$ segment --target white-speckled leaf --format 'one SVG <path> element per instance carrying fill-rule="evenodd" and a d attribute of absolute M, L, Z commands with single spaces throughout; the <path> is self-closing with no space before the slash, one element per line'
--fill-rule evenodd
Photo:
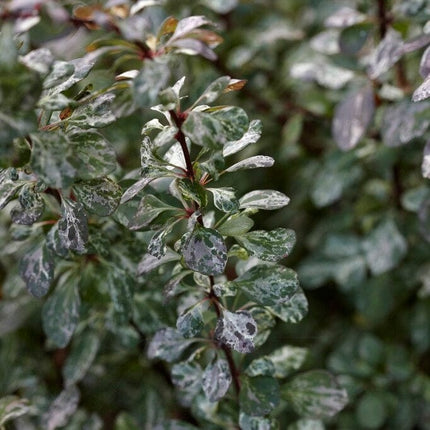
<path fill-rule="evenodd" d="M 230 312 L 224 309 L 222 316 L 217 321 L 215 332 L 215 338 L 230 348 L 242 353 L 249 353 L 253 351 L 255 346 L 253 340 L 257 333 L 257 325 L 251 314 L 247 311 Z"/>
<path fill-rule="evenodd" d="M 186 339 L 175 329 L 169 327 L 164 329 L 159 330 L 152 339 L 148 348 L 148 359 L 160 358 L 170 362 L 177 360 L 181 356 L 182 352 L 194 341 Z"/>
<path fill-rule="evenodd" d="M 41 195 L 35 191 L 34 184 L 26 184 L 21 188 L 19 195 L 19 205 L 16 205 L 11 211 L 11 218 L 14 223 L 22 225 L 31 225 L 37 221 L 43 214 L 45 207 L 45 202 Z"/>
<path fill-rule="evenodd" d="M 207 191 L 210 191 L 213 195 L 214 203 L 215 207 L 223 212 L 228 213 L 237 212 L 239 209 L 239 203 L 236 198 L 234 189 L 230 187 L 225 187 L 223 188 L 207 188 Z"/>
<path fill-rule="evenodd" d="M 308 311 L 308 302 L 303 290 L 299 287 L 296 292 L 290 300 L 285 303 L 281 303 L 267 308 L 275 315 L 283 321 L 289 323 L 298 323 L 307 315 Z"/>
<path fill-rule="evenodd" d="M 112 111 L 112 106 L 115 96 L 113 93 L 105 93 L 80 105 L 75 109 L 70 117 L 66 121 L 72 126 L 77 126 L 83 129 L 93 128 L 91 127 L 99 128 L 104 127 L 112 123 L 116 120 L 115 116 Z"/>
<path fill-rule="evenodd" d="M 12 395 L 8 395 L 0 398 L 0 425 L 2 428 L 9 421 L 29 413 L 32 409 L 28 400 Z"/>
<path fill-rule="evenodd" d="M 304 418 L 298 420 L 292 424 L 288 426 L 287 430 L 325 430 L 325 427 L 323 422 L 324 421 L 311 419 Z"/>
<path fill-rule="evenodd" d="M 176 326 L 181 335 L 186 338 L 190 338 L 195 337 L 200 334 L 201 330 L 204 328 L 204 324 L 203 314 L 209 307 L 209 301 L 200 301 L 192 306 L 180 315 L 177 320 Z"/>
<path fill-rule="evenodd" d="M 241 429 L 258 430 L 279 430 L 279 424 L 277 420 L 273 418 L 268 418 L 252 416 L 241 412 L 239 416 L 239 424 Z"/>
<path fill-rule="evenodd" d="M 302 366 L 304 362 L 307 357 L 308 350 L 305 348 L 290 346 L 284 346 L 278 349 L 277 349 L 266 356 L 274 365 L 275 370 L 273 375 L 277 378 L 285 378 L 293 372 L 297 370 Z"/>
<path fill-rule="evenodd" d="M 226 14 L 230 12 L 238 5 L 239 1 L 237 0 L 201 0 L 200 2 L 217 13 L 221 15 Z"/>
<path fill-rule="evenodd" d="M 430 142 L 428 142 L 424 148 L 422 165 L 421 166 L 422 176 L 426 178 L 430 178 Z"/>
<path fill-rule="evenodd" d="M 230 386 L 232 379 L 228 363 L 225 359 L 218 358 L 215 362 L 210 363 L 205 369 L 202 376 L 202 384 L 203 390 L 207 398 L 210 402 L 214 402 L 218 401 L 225 396 Z"/>
<path fill-rule="evenodd" d="M 373 117 L 375 107 L 373 90 L 370 86 L 366 86 L 350 94 L 336 106 L 335 112 L 332 125 L 332 132 L 335 140 L 340 149 L 345 150 L 350 150 L 356 146 L 365 133 Z"/>
<path fill-rule="evenodd" d="M 72 385 L 62 391 L 51 404 L 47 412 L 42 417 L 43 428 L 47 430 L 53 430 L 66 425 L 75 412 L 78 406 L 80 398 L 80 393 L 77 387 Z"/>
<path fill-rule="evenodd" d="M 249 125 L 248 131 L 238 140 L 228 142 L 224 145 L 223 150 L 223 155 L 224 157 L 235 154 L 249 145 L 254 143 L 258 141 L 261 136 L 262 132 L 262 124 L 260 120 L 252 120 Z"/>
<path fill-rule="evenodd" d="M 373 275 L 378 275 L 386 272 L 396 267 L 405 255 L 408 247 L 405 239 L 395 224 L 392 220 L 386 220 L 370 232 L 366 240 L 364 241 L 363 246 L 367 263 Z"/>
<path fill-rule="evenodd" d="M 403 42 L 401 34 L 393 29 L 389 29 L 384 38 L 377 47 L 372 55 L 368 69 L 368 74 L 371 79 L 376 79 L 391 68 L 401 57 L 403 52 L 402 50 Z"/>
<path fill-rule="evenodd" d="M 24 184 L 24 181 L 12 180 L 13 171 L 11 167 L 7 169 L 0 169 L 0 210 L 4 208 L 15 196 L 19 190 Z"/>
<path fill-rule="evenodd" d="M 183 247 L 182 252 L 186 264 L 190 269 L 207 275 L 218 275 L 224 272 L 227 261 L 227 248 L 221 235 L 216 230 L 203 227 L 196 225 L 193 231 L 186 241 Z"/>
<path fill-rule="evenodd" d="M 200 392 L 201 388 L 202 368 L 196 361 L 183 361 L 172 366 L 171 373 L 172 382 L 180 391 L 178 398 L 182 406 L 190 406 L 195 396 Z"/>
<path fill-rule="evenodd" d="M 153 256 L 149 254 L 145 254 L 142 258 L 138 265 L 137 271 L 138 275 L 142 275 L 150 272 L 163 264 L 171 261 L 178 260 L 179 258 L 178 254 L 169 249 L 168 248 L 166 253 L 163 257 L 159 258 Z"/>
<path fill-rule="evenodd" d="M 133 198 L 149 184 L 149 183 L 155 179 L 154 177 L 146 177 L 142 178 L 127 189 L 126 190 L 123 194 L 121 198 L 120 204 L 123 204 L 127 202 Z"/>
<path fill-rule="evenodd" d="M 65 248 L 76 252 L 82 254 L 86 252 L 86 246 L 88 239 L 88 222 L 86 213 L 81 203 L 63 197 L 62 202 L 62 217 L 58 222 L 58 230 L 59 236 Z"/>
<path fill-rule="evenodd" d="M 218 121 L 209 114 L 204 112 L 199 112 L 193 111 L 192 110 L 183 124 L 182 129 L 183 132 L 194 144 L 213 149 L 217 149 L 226 142 L 220 122 Z"/>
<path fill-rule="evenodd" d="M 39 243 L 30 250 L 25 253 L 19 264 L 20 275 L 25 282 L 28 290 L 32 295 L 38 298 L 42 297 L 47 293 L 53 280 L 55 263 L 54 258 L 52 254 L 47 247 Z"/>
<path fill-rule="evenodd" d="M 428 76 L 427 76 L 423 83 L 415 90 L 412 96 L 412 100 L 415 102 L 418 102 L 426 99 L 430 97 L 430 75 Z"/>
<path fill-rule="evenodd" d="M 340 388 L 333 376 L 327 372 L 322 370 L 313 370 L 296 376 L 282 387 L 282 396 L 294 409 L 300 415 L 312 418 L 330 418 L 336 414 L 345 407 L 348 402 L 348 397 L 345 389 Z"/>
<path fill-rule="evenodd" d="M 78 336 L 76 336 L 72 343 L 71 349 L 67 356 L 65 363 L 62 369 L 62 373 L 64 380 L 66 386 L 72 385 L 80 381 L 85 375 L 92 364 L 92 363 L 95 358 L 100 345 L 100 340 L 99 335 L 95 332 L 88 330 Z"/>
<path fill-rule="evenodd" d="M 50 70 L 51 66 L 55 59 L 50 50 L 46 48 L 40 48 L 31 51 L 26 55 L 19 58 L 20 62 L 30 68 L 36 71 L 42 75 L 46 75 Z"/>
<path fill-rule="evenodd" d="M 213 82 L 207 87 L 199 98 L 193 104 L 192 108 L 198 105 L 208 105 L 212 103 L 222 95 L 224 91 L 230 83 L 230 76 L 224 76 L 219 78 Z"/>
<path fill-rule="evenodd" d="M 74 190 L 78 199 L 85 207 L 89 211 L 101 216 L 108 216 L 112 214 L 119 205 L 122 193 L 121 187 L 109 178 L 101 178 L 81 182 L 74 184 Z"/>
<path fill-rule="evenodd" d="M 240 245 L 247 249 L 249 253 L 264 261 L 276 262 L 289 255 L 294 247 L 296 240 L 296 236 L 293 230 L 282 228 L 279 228 L 269 231 L 260 230 L 252 231 L 236 238 Z"/>
<path fill-rule="evenodd" d="M 126 323 L 130 318 L 133 312 L 133 295 L 132 286 L 134 282 L 132 278 L 124 268 L 110 266 L 108 269 L 107 283 L 108 291 L 112 301 L 114 311 L 119 321 Z"/>
<path fill-rule="evenodd" d="M 190 16 L 183 19 L 178 22 L 175 30 L 171 38 L 169 39 L 168 44 L 170 44 L 175 41 L 185 36 L 189 33 L 198 28 L 204 25 L 212 24 L 205 16 Z"/>
<path fill-rule="evenodd" d="M 246 194 L 239 200 L 240 208 L 253 208 L 267 210 L 273 210 L 281 208 L 287 205 L 290 200 L 287 196 L 282 193 L 275 190 L 256 190 Z"/>
<path fill-rule="evenodd" d="M 269 156 L 258 155 L 256 156 L 250 157 L 246 159 L 242 160 L 226 169 L 225 172 L 233 172 L 235 171 L 249 169 L 264 168 L 273 166 L 275 160 Z"/>
<path fill-rule="evenodd" d="M 283 266 L 275 265 L 271 266 L 267 265 L 256 265 L 233 281 L 236 286 L 240 289 L 252 300 L 264 306 L 271 306 L 287 302 L 293 297 L 299 287 L 299 283 L 297 275 L 293 270 Z"/>
<path fill-rule="evenodd" d="M 51 341 L 59 348 L 63 348 L 68 344 L 79 321 L 80 307 L 81 303 L 77 285 L 77 279 L 74 277 L 70 277 L 63 283 L 58 284 L 53 292 L 44 304 L 42 311 L 42 320 L 44 332 Z"/>
<path fill-rule="evenodd" d="M 241 389 L 239 397 L 240 410 L 250 416 L 264 416 L 271 412 L 280 403 L 280 394 L 278 381 L 272 377 L 266 376 L 248 377 L 244 376 L 241 381 Z"/>
<path fill-rule="evenodd" d="M 324 23 L 326 27 L 338 28 L 342 28 L 349 27 L 353 25 L 361 22 L 366 19 L 366 15 L 363 14 L 348 6 L 343 6 L 334 13 L 327 18 Z"/>

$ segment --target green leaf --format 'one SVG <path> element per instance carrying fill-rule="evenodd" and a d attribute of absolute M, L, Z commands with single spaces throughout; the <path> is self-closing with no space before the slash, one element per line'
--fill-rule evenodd
<path fill-rule="evenodd" d="M 160 358 L 170 362 L 176 361 L 180 357 L 182 353 L 193 341 L 185 339 L 178 331 L 172 328 L 164 328 L 166 329 L 159 330 L 152 339 L 148 348 L 148 359 Z"/>
<path fill-rule="evenodd" d="M 268 357 L 264 356 L 253 360 L 245 370 L 246 375 L 251 377 L 260 376 L 273 376 L 275 371 L 275 367 L 271 360 Z"/>
<path fill-rule="evenodd" d="M 62 132 L 57 130 L 55 133 L 51 132 L 39 132 L 30 135 L 33 143 L 31 155 L 30 164 L 33 170 L 47 185 L 58 189 L 67 188 L 72 184 L 77 172 L 77 161 L 73 154 L 71 140 Z"/>
<path fill-rule="evenodd" d="M 82 254 L 86 252 L 86 247 L 88 240 L 88 225 L 87 216 L 82 204 L 63 197 L 61 210 L 62 212 L 62 217 L 58 222 L 58 231 L 60 240 L 65 248 L 76 252 Z"/>
<path fill-rule="evenodd" d="M 373 275 L 378 275 L 386 272 L 397 266 L 398 264 L 406 254 L 407 250 L 407 243 L 405 239 L 399 231 L 395 223 L 391 220 L 386 220 L 374 229 L 369 235 L 363 244 L 367 263 Z"/>
<path fill-rule="evenodd" d="M 11 167 L 7 169 L 0 169 L 0 210 L 4 208 L 16 195 L 20 188 L 24 185 L 24 181 L 13 180 L 11 175 L 13 171 Z"/>
<path fill-rule="evenodd" d="M 177 181 L 177 186 L 185 200 L 192 202 L 194 201 L 198 203 L 200 207 L 205 207 L 207 204 L 207 200 L 208 200 L 206 191 L 204 187 L 199 183 L 194 181 L 190 181 L 189 179 L 181 179 Z"/>
<path fill-rule="evenodd" d="M 230 348 L 242 353 L 251 353 L 254 349 L 254 345 L 253 340 L 257 333 L 257 325 L 251 314 L 247 311 L 230 312 L 224 309 L 222 316 L 217 321 L 215 332 L 215 338 Z"/>
<path fill-rule="evenodd" d="M 204 25 L 213 24 L 204 16 L 190 16 L 180 20 L 177 24 L 174 32 L 172 36 L 169 40 L 168 44 L 170 44 L 174 41 L 184 37 L 191 32 Z"/>
<path fill-rule="evenodd" d="M 267 418 L 252 416 L 241 412 L 239 416 L 239 424 L 241 429 L 252 430 L 279 430 L 279 423 L 273 418 Z"/>
<path fill-rule="evenodd" d="M 289 346 L 285 346 L 275 350 L 266 356 L 274 365 L 275 370 L 273 375 L 277 378 L 284 378 L 290 375 L 294 371 L 298 370 L 302 366 L 304 362 L 307 357 L 307 349 L 305 348 Z"/>
<path fill-rule="evenodd" d="M 203 0 L 202 3 L 217 13 L 222 15 L 230 12 L 239 4 L 238 0 Z M 250 428 L 249 430 L 255 430 Z"/>
<path fill-rule="evenodd" d="M 365 428 L 370 429 L 375 429 L 382 428 L 389 415 L 389 405 L 387 404 L 391 399 L 386 397 L 381 393 L 369 391 L 363 395 L 358 402 L 356 413 L 358 423 Z"/>
<path fill-rule="evenodd" d="M 290 300 L 285 303 L 276 304 L 267 308 L 275 315 L 283 321 L 289 323 L 297 323 L 301 321 L 307 314 L 308 310 L 308 302 L 302 288 L 299 287 Z"/>
<path fill-rule="evenodd" d="M 180 389 L 180 400 L 183 405 L 190 405 L 194 397 L 198 394 L 201 389 L 202 373 L 202 369 L 198 363 L 194 361 L 190 362 L 186 361 L 184 362 L 178 363 L 172 366 L 171 375 L 173 384 Z"/>
<path fill-rule="evenodd" d="M 225 359 L 218 358 L 207 366 L 204 371 L 202 377 L 202 386 L 206 396 L 209 401 L 214 402 L 218 401 L 224 397 L 231 385 L 232 379 L 228 363 Z"/>
<path fill-rule="evenodd" d="M 82 129 L 88 129 L 93 127 L 98 128 L 104 127 L 114 122 L 116 119 L 112 111 L 112 106 L 115 96 L 113 93 L 105 93 L 82 103 L 75 109 L 70 117 L 66 120 L 70 126 L 76 126 Z"/>
<path fill-rule="evenodd" d="M 109 178 L 101 178 L 99 179 L 94 179 L 75 183 L 73 189 L 78 199 L 85 207 L 89 211 L 101 216 L 108 216 L 112 214 L 119 205 L 122 194 L 122 190 L 121 187 Z"/>
<path fill-rule="evenodd" d="M 44 211 L 45 207 L 45 202 L 41 195 L 35 191 L 33 184 L 25 184 L 21 190 L 19 196 L 19 205 L 12 209 L 11 214 L 12 221 L 17 224 L 26 225 L 31 225 L 39 219 L 42 215 Z"/>
<path fill-rule="evenodd" d="M 240 289 L 251 299 L 264 306 L 272 306 L 288 302 L 298 290 L 299 286 L 297 275 L 293 270 L 282 266 L 258 265 L 253 267 L 233 281 L 236 286 Z"/>
<path fill-rule="evenodd" d="M 132 288 L 133 280 L 132 278 L 125 269 L 115 266 L 109 266 L 107 269 L 107 285 L 109 294 L 113 303 L 113 308 L 116 316 L 121 323 L 126 323 L 132 317 L 133 307 L 133 299 Z"/>
<path fill-rule="evenodd" d="M 247 249 L 249 253 L 264 261 L 276 262 L 289 255 L 294 246 L 296 240 L 296 236 L 293 230 L 282 228 L 278 228 L 271 231 L 258 230 L 250 232 L 236 238 L 240 245 Z"/>
<path fill-rule="evenodd" d="M 91 366 L 95 358 L 100 345 L 99 335 L 93 331 L 87 330 L 85 332 L 81 333 L 73 340 L 71 348 L 64 365 L 62 369 L 62 373 L 64 380 L 66 386 L 72 385 L 82 380 Z"/>
<path fill-rule="evenodd" d="M 244 376 L 241 381 L 241 389 L 239 397 L 239 402 L 241 411 L 250 416 L 263 416 L 271 412 L 280 403 L 280 395 L 278 382 L 274 378 L 266 376 L 248 377 Z"/>
<path fill-rule="evenodd" d="M 228 213 L 233 213 L 239 211 L 239 203 L 235 196 L 235 192 L 233 188 L 229 187 L 222 188 L 207 188 L 213 195 L 214 203 L 215 207 L 223 212 Z"/>
<path fill-rule="evenodd" d="M 62 391 L 54 400 L 50 405 L 48 410 L 42 417 L 42 427 L 47 430 L 55 430 L 56 428 L 65 426 L 76 411 L 80 400 L 80 393 L 77 387 L 72 385 Z"/>
<path fill-rule="evenodd" d="M 69 257 L 70 252 L 68 248 L 65 247 L 63 242 L 59 235 L 58 226 L 57 222 L 49 231 L 46 236 L 46 245 L 48 249 L 57 255 L 63 258 Z"/>
<path fill-rule="evenodd" d="M 365 44 L 369 37 L 374 27 L 369 23 L 360 23 L 343 29 L 339 37 L 339 47 L 342 53 L 349 55 L 354 55 L 358 54 Z"/>
<path fill-rule="evenodd" d="M 76 176 L 82 180 L 86 180 L 104 177 L 116 169 L 117 165 L 115 153 L 110 144 L 102 135 L 92 130 L 83 132 L 75 128 L 73 132 L 69 135 L 74 153 L 76 162 Z"/>
<path fill-rule="evenodd" d="M 348 397 L 346 391 L 340 388 L 332 375 L 325 371 L 321 370 L 313 370 L 296 376 L 282 387 L 282 395 L 292 406 L 297 413 L 304 416 L 312 418 L 330 418 L 336 414 L 345 407 L 348 401 Z"/>
<path fill-rule="evenodd" d="M 28 399 L 22 399 L 16 396 L 9 395 L 4 397 L 0 398 L 0 426 L 3 426 L 7 422 L 14 419 L 24 415 L 30 412 L 31 408 Z"/>
<path fill-rule="evenodd" d="M 287 430 L 325 430 L 325 427 L 323 422 L 319 420 L 308 419 L 304 418 L 306 419 L 301 419 L 288 426 Z"/>
<path fill-rule="evenodd" d="M 185 263 L 190 269 L 207 275 L 218 275 L 224 272 L 227 261 L 227 248 L 221 235 L 216 230 L 196 225 L 193 231 L 186 241 L 183 247 L 182 252 Z"/>
<path fill-rule="evenodd" d="M 166 85 L 170 76 L 170 71 L 167 64 L 156 60 L 154 61 L 145 61 L 143 66 L 139 73 L 133 81 L 133 97 L 137 106 L 143 108 L 152 106 L 155 102 L 159 93 Z"/>
<path fill-rule="evenodd" d="M 44 331 L 49 339 L 59 348 L 64 348 L 69 342 L 79 321 L 80 309 L 81 302 L 78 290 L 77 282 L 77 278 L 68 274 L 66 279 L 61 282 L 47 300 L 44 305 L 42 311 L 42 321 Z"/>
<path fill-rule="evenodd" d="M 218 230 L 221 235 L 226 236 L 239 236 L 243 235 L 249 231 L 253 227 L 254 223 L 252 219 L 245 215 L 241 214 L 236 214 L 229 217 L 224 223 L 219 226 Z"/>
<path fill-rule="evenodd" d="M 226 142 L 220 122 L 216 120 L 213 116 L 205 112 L 199 112 L 191 111 L 182 126 L 182 131 L 194 144 L 212 149 L 218 149 Z"/>
<path fill-rule="evenodd" d="M 223 155 L 224 157 L 235 154 L 249 145 L 254 143 L 258 141 L 261 136 L 262 132 L 262 124 L 260 120 L 252 120 L 249 125 L 249 128 L 241 138 L 235 141 L 231 141 L 226 143 L 223 148 Z"/>
<path fill-rule="evenodd" d="M 229 172 L 234 172 L 240 170 L 251 169 L 271 167 L 274 163 L 275 160 L 272 157 L 259 155 L 258 156 L 254 156 L 240 161 L 231 166 L 224 171 Z"/>
<path fill-rule="evenodd" d="M 240 208 L 251 208 L 267 210 L 273 210 L 281 208 L 285 206 L 289 203 L 290 199 L 282 193 L 274 190 L 256 190 L 246 194 L 239 200 Z"/>
<path fill-rule="evenodd" d="M 230 83 L 230 76 L 224 76 L 219 78 L 213 82 L 206 88 L 202 94 L 194 103 L 191 108 L 193 108 L 198 105 L 207 105 L 212 103 L 219 98 Z"/>
<path fill-rule="evenodd" d="M 200 301 L 192 306 L 181 314 L 177 319 L 176 326 L 179 332 L 186 338 L 190 338 L 195 337 L 199 335 L 204 326 L 203 312 L 209 308 L 209 301 Z"/>
<path fill-rule="evenodd" d="M 55 262 L 52 254 L 45 245 L 37 243 L 34 247 L 25 253 L 19 264 L 20 275 L 25 282 L 28 290 L 32 295 L 38 298 L 43 297 L 48 292 L 54 277 L 54 272 Z"/>
<path fill-rule="evenodd" d="M 211 112 L 211 116 L 216 119 L 221 126 L 222 133 L 223 139 L 223 145 L 227 142 L 234 141 L 242 138 L 248 129 L 249 125 L 249 121 L 248 117 L 246 113 L 242 108 L 234 106 L 226 106 L 228 107 L 216 108 Z"/>

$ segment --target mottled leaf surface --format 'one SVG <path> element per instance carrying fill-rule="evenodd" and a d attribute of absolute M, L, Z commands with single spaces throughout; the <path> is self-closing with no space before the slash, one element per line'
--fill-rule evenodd
<path fill-rule="evenodd" d="M 258 141 L 261 136 L 262 132 L 262 124 L 260 120 L 252 120 L 249 125 L 249 128 L 241 138 L 237 140 L 227 142 L 223 148 L 223 155 L 224 157 L 235 154 L 249 145 L 254 143 Z"/>
<path fill-rule="evenodd" d="M 276 262 L 289 255 L 296 241 L 296 236 L 293 230 L 282 228 L 278 228 L 270 231 L 257 230 L 247 233 L 239 237 L 235 238 L 243 247 L 247 249 L 249 253 L 264 261 Z"/>
<path fill-rule="evenodd" d="M 253 416 L 241 412 L 239 416 L 239 424 L 241 429 L 260 430 L 279 430 L 279 424 L 276 419 L 272 418 L 268 418 Z"/>
<path fill-rule="evenodd" d="M 239 203 L 236 198 L 234 189 L 230 187 L 226 187 L 222 188 L 206 188 L 213 194 L 213 198 L 215 207 L 223 212 L 227 213 L 236 212 L 239 210 Z"/>
<path fill-rule="evenodd" d="M 44 211 L 45 206 L 45 202 L 41 195 L 35 191 L 34 185 L 25 184 L 22 188 L 19 195 L 19 204 L 12 209 L 11 214 L 12 221 L 17 224 L 26 225 L 31 225 L 39 219 L 42 215 Z"/>
<path fill-rule="evenodd" d="M 13 395 L 8 395 L 0 398 L 0 426 L 4 425 L 9 421 L 24 415 L 31 411 L 31 407 L 27 399 L 23 399 Z"/>
<path fill-rule="evenodd" d="M 216 230 L 203 227 L 197 225 L 186 241 L 182 251 L 185 262 L 188 267 L 193 270 L 208 275 L 217 275 L 223 273 L 227 262 L 227 248 L 221 235 Z"/>
<path fill-rule="evenodd" d="M 275 315 L 283 321 L 287 323 L 298 323 L 307 315 L 308 311 L 308 302 L 303 290 L 299 287 L 290 300 L 284 303 L 280 303 L 273 306 L 268 307 L 271 313 Z"/>
<path fill-rule="evenodd" d="M 279 385 L 276 379 L 267 376 L 247 377 L 246 376 L 242 378 L 241 390 L 239 397 L 239 402 L 241 410 L 248 415 L 253 416 L 263 416 L 271 412 L 280 402 L 280 396 Z"/>
<path fill-rule="evenodd" d="M 224 309 L 222 316 L 217 321 L 215 332 L 215 336 L 220 342 L 237 351 L 243 353 L 251 353 L 254 349 L 254 345 L 253 340 L 257 333 L 257 325 L 251 314 L 247 311 L 230 312 Z"/>
<path fill-rule="evenodd" d="M 251 169 L 271 167 L 274 163 L 275 160 L 272 157 L 260 155 L 247 158 L 238 162 L 226 169 L 226 172 L 232 172 L 240 170 Z"/>
<path fill-rule="evenodd" d="M 196 336 L 200 333 L 204 326 L 203 312 L 208 309 L 209 305 L 208 301 L 203 301 L 197 303 L 188 309 L 179 316 L 176 323 L 176 326 L 179 332 L 186 338 L 191 338 Z"/>
<path fill-rule="evenodd" d="M 373 117 L 375 107 L 373 90 L 370 86 L 366 86 L 350 94 L 336 106 L 332 127 L 333 136 L 340 149 L 345 150 L 350 150 L 356 146 L 364 135 Z"/>
<path fill-rule="evenodd" d="M 104 127 L 114 122 L 116 119 L 112 111 L 112 104 L 116 95 L 110 93 L 105 93 L 78 106 L 73 112 L 70 118 L 66 121 L 71 125 L 77 126 L 83 129 L 93 128 L 91 127 L 99 128 Z"/>
<path fill-rule="evenodd" d="M 274 190 L 256 190 L 248 193 L 239 199 L 240 208 L 251 208 L 267 210 L 273 210 L 281 208 L 285 206 L 289 203 L 290 199 L 282 193 L 278 191 Z"/>
<path fill-rule="evenodd" d="M 233 281 L 236 286 L 240 289 L 252 300 L 261 305 L 271 306 L 287 302 L 293 297 L 299 287 L 297 275 L 293 270 L 282 266 L 256 265 Z"/>
<path fill-rule="evenodd" d="M 42 321 L 44 331 L 49 339 L 59 348 L 64 348 L 69 342 L 79 321 L 80 307 L 81 302 L 75 277 L 69 277 L 64 283 L 60 283 L 44 304 L 42 311 Z"/>
<path fill-rule="evenodd" d="M 183 361 L 172 366 L 171 375 L 173 384 L 180 390 L 180 403 L 186 406 L 190 406 L 192 401 L 201 389 L 202 373 L 202 368 L 196 361 Z"/>
<path fill-rule="evenodd" d="M 224 397 L 227 392 L 232 381 L 232 377 L 229 369 L 228 362 L 224 359 L 218 358 L 217 360 L 209 364 L 205 369 L 202 376 L 202 386 L 206 396 L 210 402 L 215 402 Z"/>
<path fill-rule="evenodd" d="M 186 339 L 176 330 L 172 328 L 166 328 L 157 332 L 150 342 L 148 349 L 148 358 L 152 359 L 156 358 L 160 358 L 170 362 L 177 360 L 185 349 L 193 342 Z"/>
<path fill-rule="evenodd" d="M 282 387 L 282 396 L 288 401 L 298 414 L 312 418 L 330 418 L 344 408 L 348 401 L 348 397 L 345 389 L 340 388 L 335 379 L 328 372 L 321 370 L 313 370 L 296 376 Z"/>
<path fill-rule="evenodd" d="M 62 203 L 62 217 L 58 222 L 58 230 L 59 236 L 65 248 L 82 254 L 86 252 L 86 247 L 88 239 L 88 222 L 86 213 L 81 203 L 69 199 L 63 198 Z"/>

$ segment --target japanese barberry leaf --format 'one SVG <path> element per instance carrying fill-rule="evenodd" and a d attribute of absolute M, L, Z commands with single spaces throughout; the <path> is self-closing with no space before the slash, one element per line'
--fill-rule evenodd
<path fill-rule="evenodd" d="M 263 416 L 271 412 L 280 403 L 280 394 L 279 385 L 276 379 L 268 376 L 249 377 L 245 376 L 241 380 L 241 389 L 239 397 L 239 402 L 241 411 L 250 416 Z"/>
<path fill-rule="evenodd" d="M 214 402 L 219 401 L 227 392 L 230 386 L 232 379 L 228 363 L 225 359 L 219 358 L 207 366 L 204 371 L 202 377 L 202 386 L 206 396 L 210 402 Z"/>

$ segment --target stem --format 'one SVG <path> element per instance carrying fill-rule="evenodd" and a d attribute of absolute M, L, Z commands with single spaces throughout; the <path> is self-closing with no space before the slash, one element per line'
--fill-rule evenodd
<path fill-rule="evenodd" d="M 389 20 L 387 13 L 386 6 L 386 0 L 377 0 L 378 11 L 378 15 L 379 33 L 381 39 L 383 39 L 387 31 L 388 24 Z"/>
<path fill-rule="evenodd" d="M 195 177 L 191 159 L 189 151 L 186 142 L 185 136 L 181 129 L 182 125 L 186 118 L 180 113 L 178 114 L 175 110 L 170 110 L 169 112 L 174 122 L 178 129 L 178 131 L 175 136 L 176 140 L 180 143 L 184 156 L 187 168 L 186 172 L 187 176 L 191 181 L 195 181 Z"/>
<path fill-rule="evenodd" d="M 237 395 L 239 395 L 240 391 L 240 381 L 239 377 L 240 373 L 235 364 L 232 353 L 231 349 L 226 346 L 227 345 L 222 344 L 221 348 L 222 348 L 225 354 L 229 367 L 230 372 L 232 376 L 233 382 L 234 387 Z M 214 280 L 214 276 L 209 276 L 211 289 L 210 290 L 209 297 L 211 301 L 214 306 L 217 318 L 221 318 L 221 310 L 219 302 L 213 290 Z"/>

